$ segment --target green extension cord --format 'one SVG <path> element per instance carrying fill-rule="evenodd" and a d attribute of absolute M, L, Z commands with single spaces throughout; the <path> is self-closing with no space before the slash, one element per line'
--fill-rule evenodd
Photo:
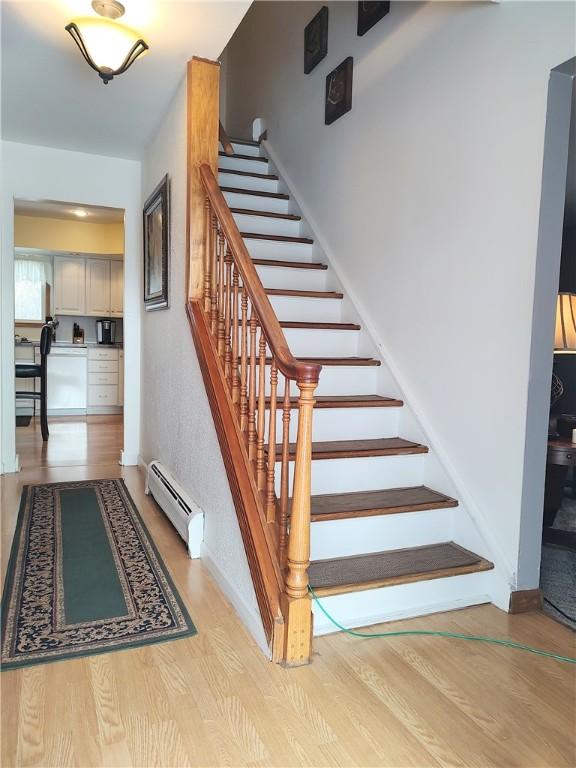
<path fill-rule="evenodd" d="M 561 662 L 576 664 L 576 658 L 568 657 L 507 640 L 483 636 L 479 636 L 450 632 L 426 630 L 412 630 L 394 631 L 382 633 L 364 633 L 348 629 L 336 621 L 322 604 L 311 586 L 308 586 L 309 592 L 320 609 L 330 622 L 343 632 L 356 637 L 369 638 L 376 638 L 406 636 L 430 636 L 450 638 L 494 644 L 525 651 L 537 655 L 554 659 Z"/>

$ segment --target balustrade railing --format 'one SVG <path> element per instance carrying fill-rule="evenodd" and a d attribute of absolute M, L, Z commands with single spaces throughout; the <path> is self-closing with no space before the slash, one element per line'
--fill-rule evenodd
<path fill-rule="evenodd" d="M 290 352 L 281 328 L 230 211 L 209 165 L 201 165 L 200 174 L 205 194 L 204 311 L 218 355 L 239 428 L 242 434 L 256 485 L 260 494 L 261 508 L 265 521 L 276 529 L 278 561 L 285 575 L 285 594 L 288 601 L 308 601 L 308 571 L 310 551 L 310 497 L 312 422 L 315 391 L 322 366 L 296 360 Z M 297 412 L 296 441 L 290 439 L 293 412 Z M 291 399 L 292 392 L 299 396 Z"/>

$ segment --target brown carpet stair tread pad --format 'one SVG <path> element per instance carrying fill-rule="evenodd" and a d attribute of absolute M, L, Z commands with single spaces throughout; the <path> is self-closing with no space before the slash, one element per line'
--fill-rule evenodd
<path fill-rule="evenodd" d="M 243 238 L 267 240 L 273 241 L 288 242 L 308 244 L 313 244 L 313 240 L 309 238 L 305 237 L 281 235 L 277 235 L 266 233 L 258 233 L 242 232 L 240 233 Z"/>
<path fill-rule="evenodd" d="M 312 443 L 312 460 L 343 458 L 355 458 L 407 454 L 427 453 L 428 447 L 398 437 L 388 438 L 317 442 Z M 295 456 L 296 444 L 292 442 L 289 446 L 289 452 L 291 459 Z M 281 443 L 276 446 L 276 458 L 278 462 L 281 458 Z"/>
<path fill-rule="evenodd" d="M 402 407 L 403 401 L 393 398 L 376 395 L 326 395 L 324 396 L 315 396 L 315 409 L 332 408 L 349 408 L 372 407 Z M 290 401 L 292 409 L 298 407 L 298 397 L 292 397 Z M 282 407 L 283 399 L 283 395 L 277 395 L 277 409 Z M 266 399 L 266 407 L 270 407 L 270 398 Z"/>
<path fill-rule="evenodd" d="M 283 193 L 277 193 L 255 190 L 251 190 L 243 188 L 230 187 L 226 186 L 221 186 L 220 189 L 223 192 L 261 197 L 268 197 L 270 198 L 288 200 L 290 195 Z"/>
<path fill-rule="evenodd" d="M 236 175 L 240 176 L 249 177 L 261 178 L 271 180 L 278 180 L 278 176 L 273 174 L 266 174 L 244 171 L 226 168 L 218 168 L 218 172 L 221 173 Z"/>
<path fill-rule="evenodd" d="M 301 220 L 300 216 L 293 214 L 282 213 L 256 210 L 252 209 L 238 208 L 229 208 L 232 213 L 245 215 L 265 217 L 266 218 L 276 218 L 284 220 L 297 221 Z"/>
<path fill-rule="evenodd" d="M 381 361 L 370 358 L 360 358 L 356 357 L 338 358 L 306 357 L 299 356 L 297 359 L 302 362 L 316 363 L 323 366 L 350 366 L 354 367 L 373 366 L 381 366 Z M 270 366 L 273 358 L 266 357 L 265 360 L 265 365 Z M 259 355 L 256 360 L 256 365 L 260 364 Z"/>
<path fill-rule="evenodd" d="M 311 513 L 314 521 L 350 516 L 364 516 L 374 514 L 391 514 L 403 512 L 426 510 L 441 508 L 454 507 L 458 505 L 457 500 L 424 486 L 416 486 L 367 491 L 311 496 Z"/>
<path fill-rule="evenodd" d="M 265 288 L 266 295 L 279 296 L 304 297 L 327 299 L 343 299 L 343 293 L 332 291 L 318 291 L 310 290 L 292 289 L 270 288 Z"/>
<path fill-rule="evenodd" d="M 356 556 L 314 561 L 310 563 L 309 574 L 310 585 L 315 589 L 324 589 L 349 585 L 400 579 L 414 575 L 435 573 L 453 569 L 476 567 L 480 570 L 491 566 L 483 558 L 451 542 L 373 553 Z"/>
<path fill-rule="evenodd" d="M 328 268 L 327 264 L 316 262 L 305 262 L 287 261 L 272 259 L 261 259 L 257 258 L 251 260 L 254 265 L 298 269 L 317 270 L 327 270 Z"/>
<path fill-rule="evenodd" d="M 227 155 L 227 153 L 223 151 L 219 151 L 219 156 L 225 157 L 229 157 L 242 160 L 246 160 L 264 163 L 268 164 L 269 160 L 267 158 L 260 156 L 241 154 L 236 152 L 232 155 Z"/>

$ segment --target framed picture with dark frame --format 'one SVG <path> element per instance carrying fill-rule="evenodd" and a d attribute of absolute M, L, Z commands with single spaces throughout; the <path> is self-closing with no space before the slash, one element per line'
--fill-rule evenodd
<path fill-rule="evenodd" d="M 348 57 L 327 75 L 326 80 L 325 111 L 325 124 L 328 125 L 334 122 L 344 114 L 351 110 L 352 102 L 352 86 L 353 64 L 353 57 Z"/>
<path fill-rule="evenodd" d="M 143 212 L 144 279 L 144 302 L 146 311 L 168 308 L 169 304 L 168 288 L 169 278 L 169 236 L 170 222 L 169 178 L 167 174 L 158 185 L 146 201 Z"/>
<path fill-rule="evenodd" d="M 304 32 L 304 73 L 308 74 L 326 57 L 328 48 L 328 6 L 323 6 L 310 22 L 306 26 Z"/>
<path fill-rule="evenodd" d="M 390 7 L 390 2 L 384 2 L 369 0 L 359 0 L 358 7 L 357 36 L 362 36 L 381 19 L 388 14 Z"/>

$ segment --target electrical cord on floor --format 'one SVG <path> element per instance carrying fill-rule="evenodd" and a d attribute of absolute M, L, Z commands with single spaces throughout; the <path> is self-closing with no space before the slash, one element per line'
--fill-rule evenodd
<path fill-rule="evenodd" d="M 313 599 L 328 620 L 344 633 L 357 637 L 370 638 L 387 638 L 403 636 L 430 636 L 450 638 L 494 644 L 525 651 L 537 655 L 554 659 L 561 662 L 576 664 L 576 658 L 564 656 L 504 639 L 441 631 L 423 630 L 406 630 L 381 633 L 365 633 L 347 629 L 335 620 L 323 605 L 310 585 L 308 589 Z"/>
<path fill-rule="evenodd" d="M 562 610 L 550 600 L 544 596 L 544 602 L 551 606 L 551 607 L 565 618 L 572 622 L 576 624 L 576 618 L 569 615 Z"/>

